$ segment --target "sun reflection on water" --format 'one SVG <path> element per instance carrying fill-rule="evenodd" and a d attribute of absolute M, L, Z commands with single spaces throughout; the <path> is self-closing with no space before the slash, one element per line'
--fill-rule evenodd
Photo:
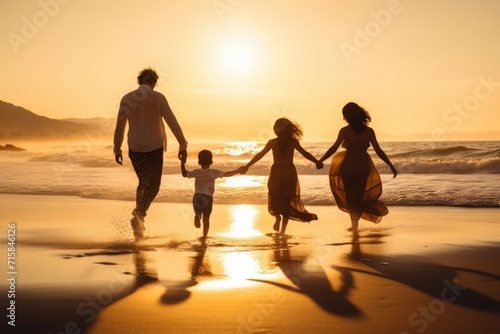
<path fill-rule="evenodd" d="M 227 143 L 227 147 L 224 148 L 224 153 L 234 156 L 238 156 L 246 153 L 253 154 L 258 152 L 262 148 L 262 144 L 257 142 L 253 142 L 249 141 L 250 142 L 231 142 Z"/>
<path fill-rule="evenodd" d="M 223 178 L 221 184 L 222 187 L 237 188 L 242 188 L 261 187 L 263 186 L 263 182 L 262 182 L 261 178 L 255 176 L 245 175 L 237 175 L 239 176 L 235 176 L 227 178 Z"/>
<path fill-rule="evenodd" d="M 266 252 L 261 252 L 249 251 L 248 248 L 252 248 L 254 243 L 260 244 L 262 241 L 259 237 L 265 235 L 255 227 L 259 217 L 259 211 L 255 205 L 233 205 L 229 208 L 230 212 L 230 223 L 227 230 L 218 235 L 220 237 L 233 239 L 229 241 L 223 241 L 232 244 L 231 250 L 224 249 L 211 254 L 216 255 L 212 260 L 212 268 L 218 268 L 223 279 L 203 281 L 200 288 L 211 289 L 224 289 L 245 287 L 256 284 L 248 278 L 257 278 L 265 274 L 269 274 L 269 254 Z"/>
<path fill-rule="evenodd" d="M 276 267 L 269 262 L 269 254 L 266 252 L 261 252 L 237 251 L 235 252 L 219 253 L 220 257 L 216 258 L 213 262 L 212 268 L 217 266 L 221 271 L 222 279 L 206 280 L 200 283 L 197 288 L 202 289 L 213 290 L 230 289 L 246 287 L 258 284 L 258 283 L 249 279 L 255 279 L 265 277 L 268 279 L 278 278 L 280 274 Z"/>
<path fill-rule="evenodd" d="M 255 258 L 253 258 L 251 252 L 234 252 L 225 254 L 223 259 L 224 273 L 231 278 L 236 279 L 245 279 L 251 277 L 255 275 L 259 272 L 260 268 L 258 263 Z"/>
<path fill-rule="evenodd" d="M 229 226 L 229 230 L 221 234 L 221 236 L 235 238 L 240 239 L 244 239 L 263 235 L 263 233 L 255 228 L 256 219 L 258 215 L 258 209 L 253 205 L 233 205 L 230 209 L 231 219 L 231 223 Z"/>

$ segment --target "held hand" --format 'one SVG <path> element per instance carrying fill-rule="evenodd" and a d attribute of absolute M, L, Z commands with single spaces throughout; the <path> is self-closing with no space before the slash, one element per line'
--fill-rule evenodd
<path fill-rule="evenodd" d="M 248 167 L 246 166 L 242 166 L 238 168 L 238 172 L 241 174 L 246 174 L 248 170 Z"/>
<path fill-rule="evenodd" d="M 317 162 L 316 163 L 316 167 L 318 170 L 323 168 L 324 166 L 323 162 L 319 161 Z"/>
<path fill-rule="evenodd" d="M 185 162 L 187 158 L 187 151 L 185 150 L 180 150 L 178 154 L 179 161 L 180 160 Z"/>
<path fill-rule="evenodd" d="M 115 160 L 118 164 L 123 165 L 123 158 L 122 154 L 115 154 Z"/>

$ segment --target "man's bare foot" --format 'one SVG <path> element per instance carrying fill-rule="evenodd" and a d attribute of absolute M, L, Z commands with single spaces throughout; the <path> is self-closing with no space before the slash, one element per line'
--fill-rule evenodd
<path fill-rule="evenodd" d="M 273 230 L 277 232 L 278 232 L 280 228 L 281 216 L 279 215 L 274 216 L 276 217 L 276 221 L 274 225 L 273 226 Z"/>
<path fill-rule="evenodd" d="M 141 225 L 139 221 L 138 221 L 134 216 L 130 221 L 133 230 L 134 238 L 135 236 L 135 241 L 137 241 L 141 240 L 144 236 L 144 230 L 143 225 Z"/>

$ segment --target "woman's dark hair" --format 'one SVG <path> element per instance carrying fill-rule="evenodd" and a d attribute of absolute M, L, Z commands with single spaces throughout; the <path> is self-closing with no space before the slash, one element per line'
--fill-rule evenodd
<path fill-rule="evenodd" d="M 355 131 L 359 132 L 363 132 L 366 126 L 371 120 L 371 118 L 368 112 L 357 104 L 353 102 L 349 102 L 343 107 L 342 112 L 344 118 L 347 122 Z"/>
<path fill-rule="evenodd" d="M 156 84 L 159 78 L 159 77 L 155 70 L 151 68 L 144 68 L 146 69 L 141 70 L 137 78 L 138 83 L 139 85 L 146 84 Z"/>
<path fill-rule="evenodd" d="M 300 140 L 303 134 L 302 130 L 298 124 L 293 122 L 286 118 L 279 118 L 275 123 L 273 129 L 278 138 L 278 142 L 281 155 L 284 156 L 289 143 L 293 139 Z"/>

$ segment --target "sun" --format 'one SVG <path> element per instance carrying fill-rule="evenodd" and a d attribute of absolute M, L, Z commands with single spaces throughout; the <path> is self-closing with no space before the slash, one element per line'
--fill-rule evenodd
<path fill-rule="evenodd" d="M 238 42 L 227 46 L 223 52 L 223 61 L 225 66 L 230 73 L 241 74 L 248 72 L 251 67 L 252 63 L 252 52 L 249 46 L 242 42 Z"/>
<path fill-rule="evenodd" d="M 255 45 L 249 40 L 242 38 L 233 37 L 225 40 L 221 44 L 219 50 L 219 66 L 224 73 L 232 78 L 239 79 L 249 78 L 256 70 L 257 66 L 257 53 Z"/>

